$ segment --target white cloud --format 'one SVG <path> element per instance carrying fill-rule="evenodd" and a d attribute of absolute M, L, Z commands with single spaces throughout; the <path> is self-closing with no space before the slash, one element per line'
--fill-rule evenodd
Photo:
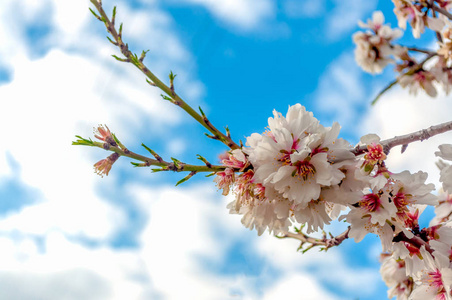
<path fill-rule="evenodd" d="M 159 293 L 169 299 L 189 298 L 198 299 L 229 299 L 228 295 L 233 299 L 238 296 L 242 299 L 269 299 L 284 298 L 284 295 L 299 295 L 307 299 L 318 299 L 325 296 L 321 299 L 333 299 L 318 282 L 303 270 L 306 265 L 335 266 L 341 263 L 341 257 L 323 253 L 306 257 L 295 251 L 298 245 L 292 241 L 283 241 L 266 234 L 260 237 L 254 232 L 250 232 L 240 224 L 240 218 L 229 214 L 225 206 L 231 199 L 223 197 L 216 192 L 211 183 L 186 187 L 181 187 L 177 190 L 162 187 L 157 191 L 132 184 L 128 188 L 143 210 L 149 212 L 149 221 L 141 236 L 143 258 Z M 246 241 L 246 248 L 253 256 L 260 257 L 262 271 L 254 275 L 230 274 L 224 275 L 212 273 L 213 268 L 206 269 L 207 265 L 199 263 L 207 260 L 212 265 L 221 263 L 232 245 L 241 240 Z M 344 267 L 338 269 L 335 279 L 339 278 L 341 272 L 348 269 Z M 309 287 L 301 291 L 298 286 L 309 283 Z M 179 289 L 171 288 L 174 282 L 178 282 Z M 287 282 L 293 283 L 292 287 L 286 290 Z M 275 268 L 277 272 L 267 272 L 271 268 Z M 350 282 L 357 277 L 350 276 Z M 346 274 L 351 276 L 352 270 Z"/>
<path fill-rule="evenodd" d="M 92 165 L 108 153 L 71 145 L 74 135 L 91 136 L 93 126 L 106 123 L 126 145 L 139 145 L 138 135 L 144 131 L 158 137 L 166 137 L 170 128 L 181 122 L 181 110 L 162 100 L 157 89 L 149 86 L 142 75 L 130 65 L 114 61 L 109 55 L 116 51 L 106 40 L 103 25 L 92 17 L 87 3 L 78 2 L 70 5 L 61 1 L 47 1 L 38 5 L 33 1 L 7 1 L 1 3 L 0 13 L 10 12 L 0 22 L 0 34 L 5 38 L 6 46 L 0 53 L 14 70 L 13 81 L 0 86 L 0 139 L 7 142 L 0 143 L 0 176 L 7 177 L 35 188 L 36 195 L 32 205 L 24 206 L 19 210 L 0 219 L 0 234 L 9 235 L 44 237 L 55 231 L 74 238 L 88 238 L 103 243 L 111 241 L 126 224 L 126 216 L 124 211 L 99 196 L 96 190 L 100 181 L 113 192 L 118 178 L 114 170 L 120 167 L 114 166 L 112 174 L 103 180 L 93 173 Z M 150 17 L 119 2 L 118 13 L 126 23 L 123 35 L 141 48 L 146 41 L 152 40 L 149 57 L 166 63 L 152 63 L 157 73 L 167 72 L 171 64 L 180 70 L 178 78 L 189 78 L 187 67 L 193 60 L 172 29 L 171 18 L 165 13 L 154 7 Z M 47 36 L 49 51 L 44 57 L 30 59 L 27 38 L 23 33 L 25 26 L 24 20 L 37 23 L 46 22 L 52 26 Z M 177 80 L 176 85 L 179 92 L 185 92 L 196 100 L 202 92 L 202 85 L 192 79 Z M 10 18 L 21 5 L 34 8 L 35 12 L 23 12 L 25 19 Z M 184 144 L 180 142 L 167 145 L 174 150 L 181 150 Z M 91 25 L 99 26 L 100 37 L 91 29 Z M 20 172 L 12 170 L 11 159 L 15 161 Z"/>
<path fill-rule="evenodd" d="M 360 118 L 358 111 L 363 107 L 368 106 L 367 99 L 361 78 L 362 72 L 356 64 L 352 53 L 345 53 L 341 55 L 327 67 L 325 71 L 319 79 L 319 83 L 316 91 L 314 95 L 315 101 L 314 101 L 316 109 L 325 115 L 324 119 L 328 119 L 330 122 L 337 121 L 341 124 L 344 129 L 353 131 L 354 125 Z"/>
<path fill-rule="evenodd" d="M 365 285 L 366 283 L 379 280 L 379 275 L 378 270 L 364 267 L 360 268 L 348 266 L 344 258 L 350 254 L 343 253 L 337 248 L 329 250 L 327 253 L 313 249 L 303 254 L 296 251 L 300 241 L 293 239 L 278 240 L 271 236 L 264 235 L 257 240 L 255 244 L 257 252 L 263 255 L 276 270 L 281 271 L 285 274 L 296 273 L 302 276 L 307 273 L 316 278 L 317 283 L 322 282 L 333 284 L 340 282 L 341 284 L 338 289 L 350 295 L 356 295 L 358 290 L 361 296 L 371 295 L 375 291 L 375 287 L 370 287 L 364 291 L 359 291 L 359 287 Z"/>
<path fill-rule="evenodd" d="M 317 282 L 312 279 L 312 276 L 305 275 L 298 273 L 288 273 L 285 277 L 277 281 L 275 285 L 271 287 L 269 291 L 265 295 L 262 299 L 266 300 L 279 299 L 291 299 L 296 298 L 306 300 L 316 300 L 321 299 L 328 300 L 339 299 L 322 290 Z"/>
<path fill-rule="evenodd" d="M 451 120 L 450 113 L 452 110 L 452 104 L 450 97 L 442 94 L 436 98 L 431 98 L 423 94 L 416 97 L 409 95 L 407 91 L 397 87 L 383 96 L 375 106 L 370 109 L 364 119 L 364 126 L 361 127 L 361 134 L 372 133 L 378 134 L 382 139 L 386 139 L 428 128 L 430 126 L 446 122 Z M 445 143 L 452 143 L 452 132 L 448 132 L 431 138 L 422 142 L 415 142 L 409 145 L 404 154 L 400 154 L 401 146 L 392 149 L 388 157 L 387 166 L 395 172 L 400 172 L 404 170 L 409 170 L 415 172 L 421 170 L 429 173 L 428 182 L 436 183 L 438 188 L 439 176 L 439 172 L 435 164 L 438 159 L 433 153 L 438 150 L 438 145 Z"/>
<path fill-rule="evenodd" d="M 266 20 L 273 17 L 276 13 L 274 3 L 269 0 L 262 0 L 258 1 L 250 0 L 173 0 L 179 2 L 185 2 L 202 6 L 211 12 L 214 16 L 227 23 L 242 29 L 247 30 L 255 29 Z"/>
<path fill-rule="evenodd" d="M 0 245 L 2 249 L 0 279 L 1 299 L 128 299 L 148 299 L 149 289 L 152 285 L 148 280 L 146 271 L 143 267 L 140 257 L 136 252 L 124 250 L 112 250 L 106 247 L 88 248 L 68 240 L 61 232 L 52 232 L 45 236 L 41 250 L 36 244 L 35 240 L 28 238 L 0 238 Z"/>

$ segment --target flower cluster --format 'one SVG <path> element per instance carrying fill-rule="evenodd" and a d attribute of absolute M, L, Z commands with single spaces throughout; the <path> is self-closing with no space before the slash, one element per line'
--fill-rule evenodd
<path fill-rule="evenodd" d="M 252 167 L 237 178 L 235 191 L 236 199 L 229 206 L 232 212 L 245 215 L 242 221 L 248 228 L 256 228 L 260 234 L 267 228 L 277 233 L 286 231 L 291 222 L 307 223 L 311 231 L 317 230 L 330 222 L 336 204 L 342 204 L 332 202 L 331 192 L 345 177 L 344 166 L 354 160 L 354 155 L 350 153 L 351 147 L 345 140 L 337 138 L 340 128 L 339 124 L 335 123 L 332 127 L 324 128 L 315 117 L 302 106 L 298 104 L 289 108 L 286 118 L 275 110 L 273 118 L 269 118 L 269 130 L 263 134 L 254 134 L 247 138 L 247 147 L 242 149 L 242 154 L 235 150 L 229 154 L 231 158 L 227 161 L 241 160 L 244 167 L 247 163 Z M 217 184 L 221 189 L 223 179 L 218 179 Z M 225 178 L 224 174 L 218 174 L 220 178 Z"/>
<path fill-rule="evenodd" d="M 428 6 L 427 0 L 416 1 L 406 0 L 393 0 L 394 6 L 395 4 L 394 12 L 397 17 L 398 21 L 398 26 L 405 30 L 407 21 L 409 22 L 412 28 L 412 33 L 415 38 L 419 38 L 424 31 L 426 26 L 436 31 L 439 31 L 443 25 L 442 21 L 436 18 L 429 17 L 424 11 Z M 444 6 L 448 6 L 451 4 L 445 4 L 446 1 L 441 1 Z"/>
<path fill-rule="evenodd" d="M 452 266 L 451 262 L 452 256 L 452 227 L 445 225 L 436 225 L 422 230 L 421 235 L 423 237 L 415 242 L 411 239 L 403 240 L 395 244 L 394 251 L 390 254 L 386 254 L 380 271 L 385 282 L 389 288 L 388 293 L 389 299 L 395 296 L 397 300 L 406 299 L 418 300 L 431 299 L 443 299 L 448 300 L 452 299 Z"/>
<path fill-rule="evenodd" d="M 373 20 L 368 20 L 367 24 L 360 22 L 359 25 L 362 28 L 367 28 L 368 32 L 358 32 L 353 35 L 353 40 L 356 45 L 355 56 L 357 63 L 366 71 L 370 73 L 381 73 L 384 68 L 389 64 L 396 61 L 390 57 L 398 58 L 402 57 L 406 52 L 406 48 L 396 45 L 392 45 L 392 41 L 402 36 L 402 31 L 399 29 L 392 30 L 389 26 L 383 24 L 384 22 L 384 17 L 382 11 L 377 11 L 373 13 Z"/>
<path fill-rule="evenodd" d="M 413 222 L 413 226 L 407 226 L 411 231 L 407 234 L 403 235 L 401 239 L 395 236 L 393 246 L 385 255 L 380 271 L 385 282 L 389 288 L 388 293 L 389 298 L 395 297 L 399 300 L 410 299 L 414 300 L 433 299 L 452 300 L 452 195 L 447 191 L 451 189 L 452 177 L 452 167 L 441 160 L 438 164 L 441 171 L 441 180 L 444 190 L 439 192 L 435 209 L 436 216 L 430 221 L 430 227 L 420 230 L 417 222 Z M 436 155 L 446 160 L 452 160 L 452 145 L 441 145 Z M 418 219 L 420 212 L 425 206 L 417 206 L 416 213 L 412 219 L 408 219 L 407 225 Z M 433 205 L 431 197 L 425 197 L 416 203 Z"/>
<path fill-rule="evenodd" d="M 351 225 L 347 236 L 359 243 L 369 232 L 379 236 L 385 256 L 381 270 L 382 275 L 389 288 L 388 295 L 400 299 L 434 299 L 426 297 L 437 294 L 438 299 L 451 299 L 452 271 L 450 267 L 452 256 L 452 225 L 444 224 L 452 218 L 452 203 L 450 195 L 438 197 L 432 194 L 435 185 L 426 183 L 427 173 L 423 172 L 411 173 L 407 171 L 396 173 L 390 172 L 385 164 L 386 154 L 378 136 L 372 134 L 362 137 L 357 147 L 365 149 L 363 153 L 353 154 L 353 147 L 345 140 L 338 138 L 340 127 L 336 122 L 330 127 L 323 127 L 315 117 L 302 106 L 298 104 L 289 108 L 286 117 L 275 111 L 268 122 L 268 130 L 262 134 L 255 133 L 247 138 L 246 147 L 228 152 L 220 157 L 226 169 L 216 174 L 215 181 L 225 196 L 232 190 L 235 198 L 228 206 L 231 213 L 242 215 L 242 224 L 251 229 L 256 229 L 259 235 L 266 230 L 275 233 L 287 233 L 291 225 L 302 225 L 308 234 L 322 229 L 334 219 L 344 220 Z M 436 206 L 437 217 L 429 228 L 420 229 L 418 220 L 426 205 Z M 450 189 L 452 166 L 441 161 L 441 177 L 445 190 Z M 437 155 L 446 160 L 452 160 L 452 145 L 442 145 Z"/>
<path fill-rule="evenodd" d="M 397 18 L 399 29 L 391 29 L 388 25 L 384 25 L 384 15 L 379 11 L 374 12 L 372 20 L 368 20 L 366 24 L 360 21 L 358 25 L 368 31 L 354 33 L 353 40 L 356 45 L 355 52 L 355 58 L 358 65 L 365 71 L 371 73 L 381 73 L 388 64 L 396 64 L 395 71 L 399 73 L 395 82 L 404 88 L 408 89 L 410 94 L 416 95 L 420 89 L 432 97 L 438 95 L 437 86 L 441 86 L 447 94 L 452 90 L 452 23 L 448 18 L 452 17 L 446 11 L 452 8 L 452 2 L 440 0 L 431 1 L 423 0 L 393 0 L 394 6 L 394 12 Z M 395 43 L 396 39 L 402 36 L 408 22 L 411 27 L 414 38 L 419 38 L 427 28 L 436 33 L 438 48 L 430 50 L 413 47 L 406 47 Z M 426 55 L 421 61 L 419 54 Z M 434 8 L 439 9 L 441 13 L 437 13 Z"/>

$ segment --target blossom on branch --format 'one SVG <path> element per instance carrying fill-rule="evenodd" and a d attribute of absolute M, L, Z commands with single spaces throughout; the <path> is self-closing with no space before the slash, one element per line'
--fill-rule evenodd
<path fill-rule="evenodd" d="M 108 176 L 110 169 L 111 171 L 112 166 L 116 161 L 119 157 L 119 154 L 115 153 L 114 153 L 110 155 L 105 159 L 103 159 L 94 164 L 94 172 L 102 177 L 104 175 Z"/>
<path fill-rule="evenodd" d="M 322 186 L 330 186 L 338 184 L 345 176 L 339 169 L 346 160 L 355 158 L 350 152 L 352 146 L 343 140 L 337 138 L 340 128 L 336 122 L 332 127 L 326 128 L 319 124 L 318 120 L 313 117 L 312 113 L 306 111 L 304 107 L 298 104 L 288 108 L 287 117 L 283 117 L 280 113 L 274 112 L 274 118 L 269 118 L 269 131 L 262 135 L 256 133 L 247 138 L 247 146 L 244 150 L 249 156 L 250 163 L 254 166 L 256 181 L 262 183 L 264 187 L 271 187 L 278 191 L 284 197 L 305 208 L 311 200 L 319 199 Z"/>
<path fill-rule="evenodd" d="M 398 80 L 399 84 L 404 88 L 409 86 L 409 94 L 417 95 L 418 90 L 423 89 L 430 97 L 436 97 L 437 91 L 434 85 L 436 78 L 433 73 L 425 70 L 420 70 L 411 75 L 405 74 L 401 76 Z"/>
<path fill-rule="evenodd" d="M 431 29 L 435 31 L 440 31 L 444 25 L 444 22 L 438 18 L 430 17 L 425 13 L 421 10 L 427 5 L 414 4 L 412 0 L 392 0 L 395 6 L 394 12 L 397 17 L 398 21 L 398 26 L 403 29 L 406 29 L 406 24 L 408 20 L 412 28 L 412 33 L 415 38 L 419 38 L 422 33 L 424 33 L 425 27 L 429 27 Z M 423 2 L 426 4 L 427 0 L 422 0 L 418 2 Z"/>
<path fill-rule="evenodd" d="M 440 181 L 441 181 L 443 185 L 443 189 L 448 192 L 452 192 L 452 167 L 449 163 L 441 162 L 437 164 L 440 168 Z M 452 161 L 452 145 L 450 144 L 444 144 L 439 146 L 440 151 L 435 152 L 435 155 L 438 156 L 443 159 L 450 161 Z"/>
<path fill-rule="evenodd" d="M 388 298 L 391 299 L 395 297 L 399 300 L 407 300 L 411 293 L 413 289 L 414 285 L 413 278 L 406 275 L 405 260 L 396 260 L 392 255 L 388 254 L 382 254 L 382 264 L 380 270 L 381 275 L 383 280 L 389 289 L 388 292 Z"/>
<path fill-rule="evenodd" d="M 396 45 L 391 44 L 392 41 L 403 35 L 402 31 L 398 29 L 391 29 L 388 25 L 383 25 L 384 21 L 384 17 L 381 11 L 377 11 L 373 13 L 373 20 L 368 20 L 367 24 L 359 21 L 359 27 L 370 29 L 368 32 L 358 32 L 353 35 L 353 40 L 356 45 L 355 52 L 355 58 L 358 65 L 361 66 L 364 71 L 371 73 L 380 73 L 388 64 L 396 62 L 391 56 L 398 59 L 406 53 L 406 48 Z"/>

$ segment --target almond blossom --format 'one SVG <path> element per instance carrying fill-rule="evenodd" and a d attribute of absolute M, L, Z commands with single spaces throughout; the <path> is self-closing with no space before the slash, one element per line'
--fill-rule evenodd
<path fill-rule="evenodd" d="M 113 165 L 119 157 L 120 156 L 116 153 L 114 153 L 110 155 L 105 159 L 103 159 L 94 164 L 94 169 L 95 173 L 101 176 L 102 178 L 105 174 L 107 177 Z"/>
<path fill-rule="evenodd" d="M 452 219 L 452 194 L 447 193 L 440 189 L 438 196 L 438 204 L 435 208 L 435 212 L 436 216 L 431 220 L 430 225 L 430 226 L 437 225 L 441 223 L 446 222 Z"/>
<path fill-rule="evenodd" d="M 355 58 L 359 66 L 361 66 L 366 72 L 373 73 L 381 73 L 384 68 L 390 63 L 394 63 L 394 59 L 389 56 L 400 57 L 406 52 L 406 48 L 396 45 L 391 45 L 392 41 L 402 36 L 402 32 L 398 29 L 393 30 L 388 25 L 383 25 L 384 21 L 384 17 L 381 11 L 377 11 L 373 13 L 373 20 L 368 20 L 367 24 L 359 21 L 359 27 L 370 29 L 368 32 L 358 32 L 353 35 L 353 40 L 356 45 L 355 52 Z"/>
<path fill-rule="evenodd" d="M 421 70 L 411 75 L 405 74 L 398 78 L 398 83 L 404 88 L 409 86 L 409 94 L 417 95 L 418 90 L 423 89 L 428 95 L 432 97 L 436 97 L 437 91 L 433 83 L 434 83 L 436 79 L 434 75 L 430 72 L 425 70 Z"/>
<path fill-rule="evenodd" d="M 315 200 L 319 198 L 322 187 L 336 185 L 345 177 L 344 173 L 339 169 L 347 159 L 354 159 L 354 155 L 350 153 L 351 145 L 341 139 L 337 139 L 340 127 L 336 122 L 332 127 L 326 128 L 319 124 L 318 120 L 302 106 L 298 104 L 289 108 L 286 117 L 275 111 L 274 118 L 269 118 L 269 131 L 262 135 L 256 133 L 247 138 L 247 147 L 243 151 L 249 155 L 249 160 L 255 169 L 255 181 L 262 183 L 264 187 L 272 187 L 283 196 L 302 208 L 306 207 L 311 200 Z"/>
<path fill-rule="evenodd" d="M 452 295 L 451 291 L 452 285 L 452 270 L 450 267 L 450 259 L 436 250 L 433 254 L 434 260 L 426 264 L 426 268 L 422 271 L 412 292 L 409 299 L 414 300 L 434 299 L 443 300 L 452 300 Z"/>
<path fill-rule="evenodd" d="M 440 181 L 442 182 L 444 190 L 449 192 L 452 191 L 452 166 L 447 163 L 443 162 L 438 164 L 440 168 Z M 435 155 L 445 160 L 452 161 L 452 144 L 444 144 L 439 146 L 440 151 L 435 151 Z"/>
<path fill-rule="evenodd" d="M 449 68 L 447 59 L 443 56 L 439 56 L 437 61 L 434 66 L 430 69 L 430 71 L 435 77 L 436 81 L 438 81 L 442 86 L 446 94 L 449 94 L 452 90 L 452 69 L 450 68 Z M 439 51 L 442 49 L 438 50 Z"/>
<path fill-rule="evenodd" d="M 413 278 L 406 275 L 405 261 L 395 259 L 392 255 L 388 254 L 382 254 L 382 264 L 380 270 L 381 275 L 383 280 L 389 289 L 388 292 L 388 298 L 391 299 L 395 296 L 397 300 L 407 300 L 411 293 L 414 285 Z"/>

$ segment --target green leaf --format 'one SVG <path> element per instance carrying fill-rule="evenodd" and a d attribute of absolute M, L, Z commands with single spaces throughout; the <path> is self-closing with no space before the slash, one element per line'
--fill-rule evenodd
<path fill-rule="evenodd" d="M 108 35 L 107 38 L 111 44 L 112 43 L 113 45 L 117 45 L 117 43 L 112 40 Z"/>
<path fill-rule="evenodd" d="M 89 9 L 90 11 L 99 21 L 102 21 L 102 18 L 95 13 L 94 10 L 93 11 L 90 7 Z"/>
<path fill-rule="evenodd" d="M 118 145 L 122 146 L 122 144 L 119 140 L 114 133 L 111 133 L 112 136 L 114 140 Z"/>
<path fill-rule="evenodd" d="M 206 118 L 206 116 L 204 112 L 203 111 L 199 105 L 199 110 L 203 118 Z"/>
<path fill-rule="evenodd" d="M 187 181 L 188 180 L 194 175 L 196 174 L 196 171 L 193 171 L 191 172 L 185 177 L 177 182 L 176 185 L 177 186 L 182 183 Z"/>
<path fill-rule="evenodd" d="M 398 78 L 390 83 L 382 90 L 381 90 L 371 103 L 371 105 L 375 105 L 378 100 L 379 100 L 382 95 L 390 89 L 396 84 L 398 83 Z"/>
<path fill-rule="evenodd" d="M 177 75 L 178 74 L 175 74 L 171 71 L 170 70 L 169 78 L 171 82 L 174 81 L 174 80 Z"/>
<path fill-rule="evenodd" d="M 171 98 L 165 95 L 161 94 L 161 97 L 165 100 L 172 102 L 173 102 L 175 101 Z"/>
<path fill-rule="evenodd" d="M 148 147 L 143 143 L 140 145 L 142 146 L 149 152 L 157 159 L 161 157 L 154 151 Z"/>
<path fill-rule="evenodd" d="M 127 62 L 130 60 L 121 58 L 117 57 L 119 56 L 114 55 L 111 56 L 113 57 L 117 60 L 123 62 Z"/>
<path fill-rule="evenodd" d="M 78 140 L 72 142 L 72 145 L 80 145 L 91 146 L 95 146 L 93 141 L 90 139 L 85 139 L 80 136 L 76 135 L 76 138 L 77 136 Z"/>

